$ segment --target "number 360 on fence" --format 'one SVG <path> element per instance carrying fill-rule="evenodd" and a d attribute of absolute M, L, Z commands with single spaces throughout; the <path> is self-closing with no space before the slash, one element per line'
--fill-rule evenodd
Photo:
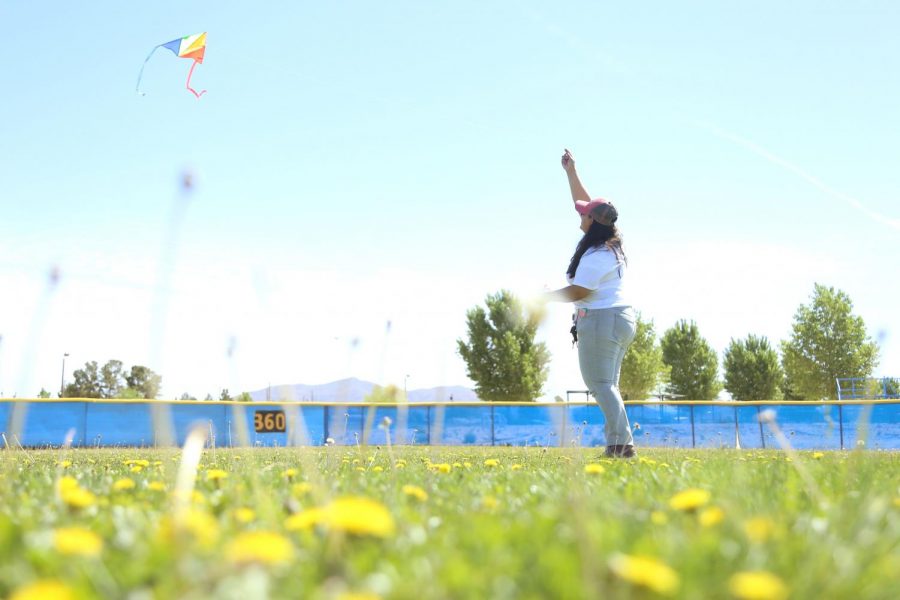
<path fill-rule="evenodd" d="M 272 411 L 255 411 L 254 416 L 254 430 L 258 433 L 286 432 L 286 420 L 284 411 L 276 410 Z"/>

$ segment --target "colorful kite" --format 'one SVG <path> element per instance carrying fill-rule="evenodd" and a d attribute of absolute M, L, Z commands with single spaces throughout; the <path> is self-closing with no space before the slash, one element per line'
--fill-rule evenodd
<path fill-rule="evenodd" d="M 145 95 L 140 90 L 140 84 L 144 68 L 156 50 L 163 47 L 169 49 L 179 58 L 188 58 L 194 61 L 189 71 L 186 84 L 186 88 L 198 98 L 207 91 L 196 92 L 190 85 L 191 76 L 196 65 L 203 62 L 206 46 L 206 40 L 207 32 L 186 36 L 154 47 L 145 60 L 140 71 L 136 87 L 136 91 L 142 95 Z"/>

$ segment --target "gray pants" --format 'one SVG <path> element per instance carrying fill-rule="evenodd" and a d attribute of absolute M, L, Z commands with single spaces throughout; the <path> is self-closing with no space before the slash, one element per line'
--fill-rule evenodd
<path fill-rule="evenodd" d="M 635 316 L 631 307 L 617 307 L 605 309 L 577 309 L 577 323 L 579 363 L 583 379 L 603 411 L 606 420 L 605 433 L 606 445 L 633 445 L 633 438 L 618 384 L 623 357 L 636 332 Z"/>

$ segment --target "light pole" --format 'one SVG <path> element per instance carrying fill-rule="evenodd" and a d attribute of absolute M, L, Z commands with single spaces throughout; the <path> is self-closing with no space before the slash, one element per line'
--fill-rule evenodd
<path fill-rule="evenodd" d="M 64 389 L 65 363 L 65 359 L 69 356 L 69 353 L 64 353 L 62 361 L 62 366 L 61 383 L 59 397 L 61 398 L 63 397 Z"/>
<path fill-rule="evenodd" d="M 404 396 L 403 400 L 407 402 L 407 383 L 410 376 L 409 374 L 406 374 L 404 378 Z"/>

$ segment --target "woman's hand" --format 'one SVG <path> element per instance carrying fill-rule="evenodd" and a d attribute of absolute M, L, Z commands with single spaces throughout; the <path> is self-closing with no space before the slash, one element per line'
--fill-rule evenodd
<path fill-rule="evenodd" d="M 564 149 L 566 150 L 561 158 L 561 162 L 562 166 L 567 173 L 575 173 L 575 164 L 574 157 L 568 149 Z"/>
<path fill-rule="evenodd" d="M 538 323 L 542 323 L 545 319 L 547 315 L 547 300 L 544 294 L 530 296 L 524 299 L 523 306 L 526 314 L 531 321 Z"/>
<path fill-rule="evenodd" d="M 567 287 L 544 293 L 543 298 L 544 302 L 574 302 L 582 300 L 591 295 L 592 291 L 586 288 L 576 285 L 569 285 Z"/>

